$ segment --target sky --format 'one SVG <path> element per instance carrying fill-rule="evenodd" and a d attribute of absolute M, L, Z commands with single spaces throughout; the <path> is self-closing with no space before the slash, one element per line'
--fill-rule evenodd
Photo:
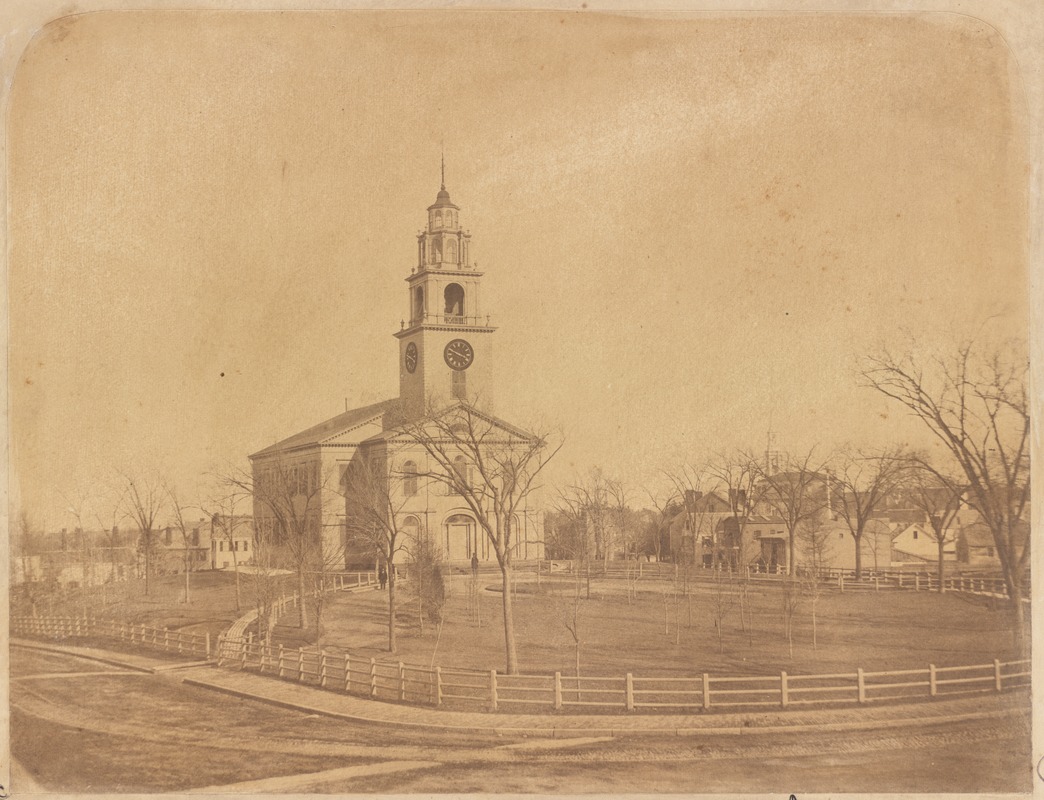
<path fill-rule="evenodd" d="M 770 429 L 782 449 L 924 441 L 923 430 L 856 381 L 857 358 L 900 336 L 941 350 L 983 324 L 1023 337 L 1027 330 L 1027 139 L 1025 103 L 1010 52 L 994 28 L 959 15 L 629 15 L 602 13 L 392 12 L 111 12 L 67 17 L 44 28 L 30 44 L 13 79 L 8 121 L 11 458 L 13 503 L 50 527 L 65 525 L 63 495 L 98 484 L 114 471 L 148 467 L 181 486 L 344 410 L 398 394 L 398 322 L 407 315 L 406 277 L 416 258 L 416 235 L 440 185 L 440 158 L 483 277 L 483 305 L 493 316 L 498 381 L 495 412 L 509 421 L 565 439 L 548 478 L 554 484 L 598 466 L 641 493 L 673 466 L 734 445 L 762 449 Z"/>

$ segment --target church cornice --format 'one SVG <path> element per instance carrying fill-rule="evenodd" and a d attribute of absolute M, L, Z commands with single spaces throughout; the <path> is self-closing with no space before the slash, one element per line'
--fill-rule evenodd
<path fill-rule="evenodd" d="M 415 282 L 426 276 L 436 276 L 441 275 L 482 277 L 485 273 L 476 269 L 429 269 L 425 268 L 418 271 L 415 270 L 408 276 L 404 280 L 409 283 Z"/>
<path fill-rule="evenodd" d="M 444 324 L 424 322 L 417 324 L 413 324 L 393 334 L 397 338 L 401 339 L 413 334 L 420 330 L 439 331 L 463 333 L 493 333 L 497 328 L 491 325 Z"/>

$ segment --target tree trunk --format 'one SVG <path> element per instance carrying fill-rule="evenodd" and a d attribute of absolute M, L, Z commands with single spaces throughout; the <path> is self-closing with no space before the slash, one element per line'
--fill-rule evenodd
<path fill-rule="evenodd" d="M 305 588 L 305 573 L 303 565 L 299 565 L 297 570 L 298 586 L 298 627 L 302 629 L 306 628 L 308 623 L 307 604 L 307 600 Z"/>
<path fill-rule="evenodd" d="M 1022 574 L 1015 569 L 1011 569 L 1009 581 L 1011 596 L 1010 600 L 1011 604 L 1014 644 L 1020 658 L 1029 657 L 1028 646 L 1025 635 L 1025 620 L 1024 605 L 1022 597 Z"/>
<path fill-rule="evenodd" d="M 241 599 L 240 576 L 238 568 L 238 558 L 235 550 L 233 550 L 232 554 L 234 574 L 235 576 L 235 610 L 239 611 L 241 607 Z"/>
<path fill-rule="evenodd" d="M 144 592 L 145 596 L 149 596 L 150 592 L 151 552 L 151 545 L 150 538 L 147 534 L 143 534 L 145 538 L 144 540 L 145 548 L 145 569 Z"/>
<path fill-rule="evenodd" d="M 861 534 L 853 534 L 855 545 L 855 579 L 858 580 L 862 577 L 862 559 Z"/>
<path fill-rule="evenodd" d="M 394 653 L 396 649 L 395 610 L 395 599 L 396 573 L 395 566 L 390 558 L 388 561 L 388 648 L 389 652 Z"/>
<path fill-rule="evenodd" d="M 505 639 L 506 669 L 507 674 L 513 675 L 518 673 L 517 657 L 513 621 L 513 609 L 510 591 L 511 585 L 511 568 L 509 564 L 502 564 L 502 601 L 504 632 Z"/>
<path fill-rule="evenodd" d="M 796 528 L 788 531 L 788 554 L 787 575 L 794 575 L 795 565 L 796 543 Z"/>
<path fill-rule="evenodd" d="M 940 533 L 937 540 L 938 548 L 938 563 L 937 567 L 938 579 L 938 593 L 944 593 L 944 549 L 945 541 Z"/>
<path fill-rule="evenodd" d="M 190 586 L 189 569 L 190 565 L 189 556 L 189 550 L 186 543 L 184 563 L 185 579 L 184 592 L 185 590 L 185 604 L 190 604 Z"/>

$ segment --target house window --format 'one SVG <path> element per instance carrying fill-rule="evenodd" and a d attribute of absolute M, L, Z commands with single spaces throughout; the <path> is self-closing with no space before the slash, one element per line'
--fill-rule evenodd
<path fill-rule="evenodd" d="M 913 539 L 916 540 L 918 539 L 918 532 L 919 531 L 915 530 L 913 532 Z"/>
<path fill-rule="evenodd" d="M 242 548 L 244 552 L 248 551 L 249 547 L 248 548 L 249 542 L 247 541 L 242 542 L 243 546 Z"/>
<path fill-rule="evenodd" d="M 416 495 L 418 490 L 417 477 L 417 465 L 412 461 L 407 461 L 403 466 L 403 491 L 405 496 L 410 497 Z"/>
<path fill-rule="evenodd" d="M 838 535 L 839 539 L 843 539 L 844 538 L 844 534 L 843 531 L 839 531 Z"/>
<path fill-rule="evenodd" d="M 219 540 L 218 544 L 218 548 L 219 552 L 224 552 L 224 542 Z"/>
<path fill-rule="evenodd" d="M 760 540 L 763 534 L 759 531 L 754 531 L 753 536 L 754 540 Z"/>

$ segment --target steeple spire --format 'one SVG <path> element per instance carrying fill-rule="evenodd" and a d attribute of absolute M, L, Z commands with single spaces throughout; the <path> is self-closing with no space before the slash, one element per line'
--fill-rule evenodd
<path fill-rule="evenodd" d="M 441 183 L 440 190 L 445 191 L 445 169 L 444 148 L 444 144 L 442 148 L 441 169 Z"/>

